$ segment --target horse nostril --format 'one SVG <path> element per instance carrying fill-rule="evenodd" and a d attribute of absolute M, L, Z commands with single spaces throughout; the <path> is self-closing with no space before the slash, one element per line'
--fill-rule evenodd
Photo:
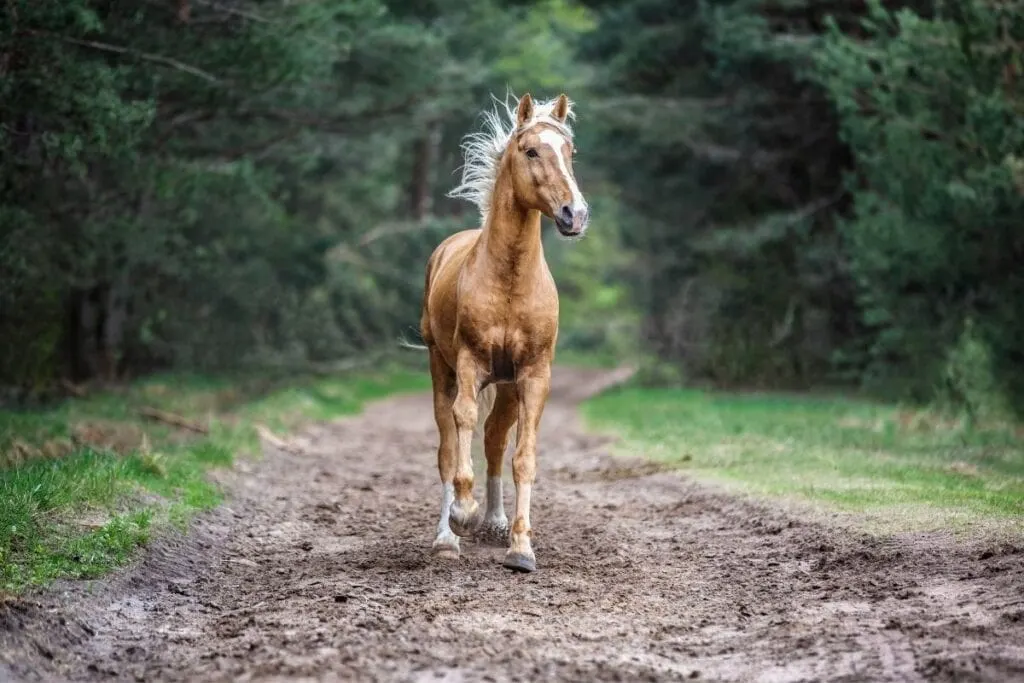
<path fill-rule="evenodd" d="M 573 220 L 573 211 L 570 205 L 566 204 L 561 207 L 559 214 L 561 219 L 566 223 L 571 223 Z"/>

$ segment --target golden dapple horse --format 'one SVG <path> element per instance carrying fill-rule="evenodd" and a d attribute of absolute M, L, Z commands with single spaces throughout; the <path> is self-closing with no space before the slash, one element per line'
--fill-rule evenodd
<path fill-rule="evenodd" d="M 531 542 L 530 503 L 536 468 L 537 432 L 548 395 L 559 320 L 559 294 L 544 256 L 541 234 L 541 215 L 551 218 L 563 237 L 580 238 L 588 227 L 588 207 L 573 175 L 572 105 L 564 94 L 553 100 L 536 104 L 528 93 L 513 107 L 486 113 L 484 131 L 468 136 L 463 145 L 465 164 L 461 183 L 449 195 L 473 201 L 481 211 L 482 227 L 452 234 L 437 247 L 427 263 L 420 332 L 429 352 L 435 418 L 439 434 L 438 464 L 442 486 L 441 516 L 432 551 L 439 557 L 459 557 L 461 537 L 472 536 L 508 547 L 503 565 L 517 571 L 535 571 L 536 561 Z M 502 466 L 511 428 L 518 426 L 512 466 L 516 493 L 513 520 L 510 529 L 502 501 Z M 471 443 L 482 427 L 487 468 L 486 511 L 474 500 Z"/>

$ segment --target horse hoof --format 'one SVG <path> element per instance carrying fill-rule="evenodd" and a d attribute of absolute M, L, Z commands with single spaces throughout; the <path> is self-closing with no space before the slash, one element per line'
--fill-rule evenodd
<path fill-rule="evenodd" d="M 458 502 L 453 502 L 450 508 L 449 525 L 452 532 L 460 537 L 471 537 L 480 526 L 482 518 L 478 504 L 474 501 L 471 508 L 465 512 Z"/>
<path fill-rule="evenodd" d="M 508 547 L 509 543 L 509 528 L 507 520 L 486 520 L 486 518 L 474 536 L 478 542 L 486 545 L 498 547 Z"/>
<path fill-rule="evenodd" d="M 452 539 L 439 539 L 434 542 L 431 549 L 431 553 L 434 558 L 441 560 L 457 560 L 460 556 L 460 550 L 457 537 Z"/>
<path fill-rule="evenodd" d="M 537 569 L 535 557 L 518 552 L 509 551 L 506 555 L 503 564 L 503 566 L 514 571 L 526 573 L 533 572 Z"/>
<path fill-rule="evenodd" d="M 449 546 L 436 546 L 432 548 L 432 556 L 436 559 L 442 561 L 454 561 L 460 559 L 460 553 L 459 549 Z"/>

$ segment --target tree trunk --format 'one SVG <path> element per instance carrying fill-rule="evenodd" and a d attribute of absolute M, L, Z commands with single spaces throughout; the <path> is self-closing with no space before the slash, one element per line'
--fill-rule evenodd
<path fill-rule="evenodd" d="M 73 288 L 66 298 L 64 339 L 66 372 L 73 381 L 85 381 L 98 378 L 106 382 L 116 380 L 119 370 L 127 311 L 127 303 L 129 282 L 126 271 L 113 286 L 105 283 L 88 288 Z"/>
<path fill-rule="evenodd" d="M 71 380 L 76 382 L 88 380 L 95 374 L 95 308 L 91 301 L 91 290 L 73 287 L 66 297 L 64 340 L 67 372 Z"/>
<path fill-rule="evenodd" d="M 433 182 L 438 148 L 440 147 L 441 129 L 439 123 L 433 122 L 428 125 L 423 135 L 415 141 L 413 148 L 414 156 L 410 189 L 410 214 L 414 220 L 419 221 L 425 220 L 431 213 L 433 206 Z"/>
<path fill-rule="evenodd" d="M 99 331 L 99 376 L 105 381 L 115 381 L 118 376 L 123 350 L 124 329 L 127 318 L 127 310 L 129 281 L 127 269 L 123 269 L 114 284 L 106 288 L 103 303 L 102 325 Z"/>

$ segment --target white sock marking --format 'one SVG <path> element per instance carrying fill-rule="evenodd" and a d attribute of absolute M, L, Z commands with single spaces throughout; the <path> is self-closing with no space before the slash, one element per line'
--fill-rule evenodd
<path fill-rule="evenodd" d="M 532 484 L 521 484 L 520 488 L 523 507 L 522 510 L 524 522 L 525 522 L 527 529 L 531 528 L 530 519 L 530 508 L 531 502 Z"/>
<path fill-rule="evenodd" d="M 531 500 L 532 484 L 528 483 L 522 483 L 517 486 L 515 518 L 517 519 L 521 516 L 525 525 L 526 529 L 530 529 L 530 513 L 529 515 Z M 516 550 L 522 550 L 522 548 L 517 548 L 515 541 L 511 547 Z M 528 536 L 525 540 L 526 546 L 529 547 L 530 542 Z"/>
<path fill-rule="evenodd" d="M 440 519 L 438 526 L 438 537 L 443 536 L 454 535 L 449 526 L 450 507 L 455 498 L 454 483 L 446 483 L 442 485 L 442 497 Z"/>
<path fill-rule="evenodd" d="M 487 486 L 486 519 L 488 522 L 495 521 L 507 520 L 504 509 L 503 502 L 503 483 L 501 475 L 487 478 Z"/>

